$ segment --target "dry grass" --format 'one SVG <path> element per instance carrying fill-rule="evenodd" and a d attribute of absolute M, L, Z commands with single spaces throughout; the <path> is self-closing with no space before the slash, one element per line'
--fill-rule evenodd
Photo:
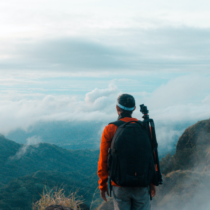
<path fill-rule="evenodd" d="M 93 195 L 92 202 L 91 200 L 90 210 L 97 210 L 99 206 L 100 206 L 103 201 L 100 197 L 100 191 L 98 187 L 97 187 Z"/>
<path fill-rule="evenodd" d="M 63 188 L 56 191 L 50 190 L 52 191 L 47 191 L 46 189 L 44 190 L 40 200 L 33 204 L 33 210 L 45 210 L 45 208 L 51 205 L 59 205 L 63 206 L 68 207 L 74 210 L 81 210 L 79 206 L 82 202 L 81 200 L 77 199 L 76 194 L 77 193 L 72 193 L 68 196 L 65 196 Z"/>

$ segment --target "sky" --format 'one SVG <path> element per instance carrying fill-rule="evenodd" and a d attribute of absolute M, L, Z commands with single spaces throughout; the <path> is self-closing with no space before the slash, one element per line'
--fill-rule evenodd
<path fill-rule="evenodd" d="M 190 121 L 195 122 L 210 117 L 210 22 L 210 2 L 206 0 L 195 1 L 183 0 L 151 0 L 147 1 L 135 0 L 126 1 L 110 0 L 105 1 L 99 0 L 62 0 L 58 1 L 52 0 L 9 0 L 0 2 L 0 24 L 1 28 L 0 37 L 0 133 L 6 134 L 18 128 L 27 130 L 28 127 L 40 121 L 113 121 L 116 117 L 115 105 L 117 96 L 122 93 L 129 93 L 135 96 L 137 108 L 133 116 L 140 118 L 138 105 L 143 103 L 148 106 L 152 118 L 156 121 L 167 125 Z M 166 129 L 164 135 L 168 135 Z"/>

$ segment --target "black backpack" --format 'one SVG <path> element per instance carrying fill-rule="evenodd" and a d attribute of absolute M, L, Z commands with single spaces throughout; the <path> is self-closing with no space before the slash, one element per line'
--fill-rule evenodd
<path fill-rule="evenodd" d="M 115 182 L 118 186 L 133 187 L 146 187 L 150 185 L 153 181 L 155 174 L 155 165 L 154 165 L 152 148 L 148 134 L 147 134 L 142 122 L 138 121 L 131 121 L 126 123 L 120 120 L 109 124 L 113 124 L 119 126 L 112 140 L 111 145 L 108 156 L 108 163 L 109 179 Z"/>

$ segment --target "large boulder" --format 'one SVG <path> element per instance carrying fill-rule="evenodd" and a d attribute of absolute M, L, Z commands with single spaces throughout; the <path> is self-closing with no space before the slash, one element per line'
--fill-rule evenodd
<path fill-rule="evenodd" d="M 181 136 L 178 141 L 177 145 L 176 152 L 173 156 L 169 155 L 161 159 L 161 164 L 162 174 L 166 174 L 173 171 L 180 170 L 193 170 L 206 171 L 210 169 L 210 119 L 206 120 L 200 121 L 199 122 L 187 128 Z"/>
<path fill-rule="evenodd" d="M 99 206 L 98 210 L 114 210 L 114 208 L 113 199 L 111 198 L 109 198 L 107 202 L 104 202 Z"/>
<path fill-rule="evenodd" d="M 177 144 L 177 152 L 179 152 L 181 150 L 188 148 L 192 148 L 198 146 L 210 145 L 210 119 L 206 120 L 200 121 L 193 125 L 187 128 L 183 134 L 179 139 L 178 143 Z"/>

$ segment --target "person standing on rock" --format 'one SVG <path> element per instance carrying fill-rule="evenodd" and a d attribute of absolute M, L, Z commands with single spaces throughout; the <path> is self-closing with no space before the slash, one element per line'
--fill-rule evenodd
<path fill-rule="evenodd" d="M 99 187 L 101 196 L 104 201 L 107 201 L 106 194 L 109 196 L 112 188 L 113 193 L 114 209 L 117 210 L 150 210 L 150 199 L 156 195 L 156 188 L 152 183 L 153 175 L 155 169 L 152 154 L 151 144 L 147 135 L 140 121 L 132 117 L 132 113 L 136 109 L 134 96 L 127 94 L 123 94 L 118 97 L 116 108 L 118 115 L 118 120 L 106 126 L 102 134 L 100 152 L 98 165 Z M 108 183 L 110 184 L 108 188 Z"/>

